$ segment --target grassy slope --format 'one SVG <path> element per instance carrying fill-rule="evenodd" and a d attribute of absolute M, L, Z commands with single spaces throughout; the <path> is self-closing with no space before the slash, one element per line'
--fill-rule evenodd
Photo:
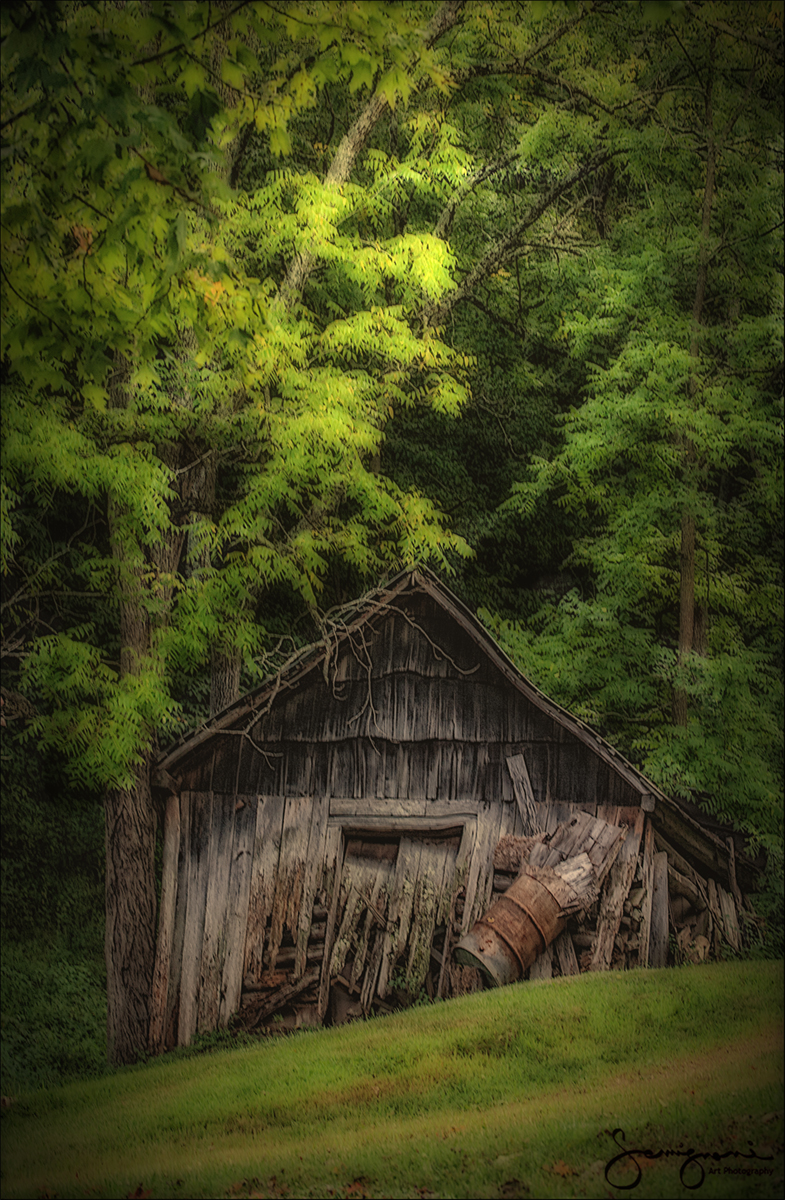
<path fill-rule="evenodd" d="M 783 963 L 735 963 L 676 970 L 614 973 L 506 988 L 390 1017 L 196 1058 L 171 1057 L 101 1079 L 24 1096 L 2 1115 L 2 1196 L 129 1196 L 178 1196 L 498 1196 L 685 1196 L 696 1192 L 678 1182 L 685 1149 L 727 1157 L 702 1160 L 707 1172 L 699 1196 L 780 1196 L 782 1192 Z M 624 1129 L 627 1147 L 674 1152 L 656 1159 L 640 1157 L 642 1180 L 632 1191 L 615 1186 L 635 1181 L 636 1171 L 629 1162 L 605 1180 L 605 1165 L 618 1151 L 609 1131 Z M 766 1174 L 730 1175 L 726 1169 L 760 1170 Z M 695 1185 L 697 1167 L 684 1180 Z"/>

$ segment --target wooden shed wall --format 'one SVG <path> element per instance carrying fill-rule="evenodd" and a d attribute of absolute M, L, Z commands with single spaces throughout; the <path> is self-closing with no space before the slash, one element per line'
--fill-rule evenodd
<path fill-rule="evenodd" d="M 625 965 L 660 965 L 667 959 L 669 921 L 684 947 L 738 945 L 737 902 L 717 883 L 697 876 L 706 854 L 701 842 L 688 862 L 665 840 L 676 817 L 666 805 L 654 826 L 641 807 L 644 785 L 545 702 L 540 704 L 500 654 L 460 615 L 447 612 L 427 590 L 411 589 L 382 604 L 323 655 L 303 660 L 255 698 L 255 709 L 243 701 L 232 724 L 199 735 L 175 761 L 181 788 L 166 812 L 165 866 L 151 1048 L 188 1043 L 195 1032 L 223 1026 L 237 1010 L 253 1026 L 284 1010 L 302 1020 L 323 1021 L 339 997 L 343 1016 L 383 1005 L 396 973 L 411 989 L 447 996 L 467 986 L 466 970 L 453 964 L 452 948 L 511 881 L 494 868 L 494 852 L 502 837 L 525 835 L 523 811 L 548 832 L 580 810 L 632 829 L 590 925 L 567 929 L 531 968 L 531 978 Z M 528 769 L 527 800 L 516 794 L 509 759 L 523 754 Z"/>
<path fill-rule="evenodd" d="M 480 646 L 425 593 L 415 593 L 398 599 L 405 616 L 389 607 L 343 642 L 324 676 L 321 660 L 294 683 L 284 682 L 275 698 L 260 697 L 262 714 L 256 722 L 244 715 L 231 731 L 219 731 L 177 767 L 185 788 L 201 791 L 405 799 L 513 800 L 512 785 L 504 764 L 509 756 L 526 750 L 534 794 L 541 803 L 556 800 L 589 808 L 599 803 L 627 806 L 640 803 L 640 791 L 511 682 Z"/>
<path fill-rule="evenodd" d="M 451 965 L 451 948 L 490 904 L 494 883 L 493 852 L 501 837 L 526 833 L 506 759 L 524 752 L 535 802 L 549 808 L 549 821 L 567 819 L 575 807 L 597 815 L 598 806 L 640 807 L 640 790 L 526 694 L 503 663 L 424 591 L 412 591 L 396 598 L 333 647 L 330 654 L 283 675 L 276 688 L 258 694 L 257 707 L 195 745 L 176 764 L 180 780 L 177 879 L 173 878 L 163 1041 L 168 1045 L 188 1043 L 195 1032 L 224 1026 L 241 1005 L 255 1005 L 260 1018 L 289 1002 L 324 1020 L 335 978 L 355 993 L 362 1010 L 385 995 L 397 961 L 415 991 L 425 981 L 444 996 L 461 987 L 461 969 Z M 370 863 L 351 854 L 357 831 L 382 858 Z"/>
<path fill-rule="evenodd" d="M 325 1018 L 331 983 L 350 957 L 348 983 L 362 982 L 368 1007 L 378 991 L 383 1000 L 398 958 L 414 993 L 422 985 L 428 970 L 434 934 L 439 938 L 439 994 L 451 994 L 451 947 L 487 907 L 493 890 L 493 850 L 502 836 L 524 832 L 515 802 L 436 802 L 426 809 L 424 801 L 395 805 L 393 812 L 350 798 L 186 792 L 179 797 L 179 848 L 163 1028 L 165 1045 L 187 1044 L 195 1033 L 225 1025 L 240 1005 L 242 993 L 251 1004 L 255 994 L 274 1009 L 294 1000 L 311 1005 L 317 1022 Z M 371 839 L 383 835 L 398 841 L 395 868 L 387 883 L 347 874 L 347 843 L 357 835 Z M 440 835 L 451 835 L 453 845 L 447 857 L 439 852 Z M 360 961 L 356 943 L 366 940 Z"/>

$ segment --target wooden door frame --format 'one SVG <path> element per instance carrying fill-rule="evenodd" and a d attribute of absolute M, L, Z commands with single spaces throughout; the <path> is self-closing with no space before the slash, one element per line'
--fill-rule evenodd
<path fill-rule="evenodd" d="M 468 871 L 477 841 L 478 813 L 474 811 L 458 811 L 449 816 L 429 817 L 412 817 L 381 815 L 343 815 L 329 816 L 327 824 L 328 844 L 332 837 L 338 843 L 334 846 L 336 869 L 331 902 L 328 914 L 319 998 L 319 1018 L 323 1021 L 327 1011 L 331 986 L 330 965 L 335 940 L 341 882 L 348 842 L 351 838 L 365 836 L 372 838 L 431 837 L 446 838 L 451 834 L 457 835 L 459 840 L 456 856 L 456 881 L 460 871 Z M 453 896 L 448 919 L 448 932 L 444 949 L 449 945 L 450 933 L 455 917 Z M 447 970 L 447 954 L 440 973 L 438 992 L 442 992 Z"/>

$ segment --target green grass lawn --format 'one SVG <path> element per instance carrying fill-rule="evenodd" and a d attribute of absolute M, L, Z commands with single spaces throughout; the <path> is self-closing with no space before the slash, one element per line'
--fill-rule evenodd
<path fill-rule="evenodd" d="M 522 984 L 336 1029 L 316 1031 L 196 1057 L 171 1056 L 99 1079 L 20 1096 L 2 1115 L 2 1197 L 71 1196 L 223 1197 L 228 1196 L 345 1197 L 664 1197 L 780 1197 L 783 1189 L 783 963 L 747 962 L 667 970 L 591 975 L 539 984 Z M 629 1149 L 642 1151 L 608 1168 L 609 1161 Z"/>

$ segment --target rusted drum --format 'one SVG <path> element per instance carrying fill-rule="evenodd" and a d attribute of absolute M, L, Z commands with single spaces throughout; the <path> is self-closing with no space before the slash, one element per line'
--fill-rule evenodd
<path fill-rule="evenodd" d="M 453 954 L 459 964 L 480 969 L 494 986 L 502 986 L 516 981 L 564 928 L 560 904 L 540 880 L 523 873 L 458 943 Z"/>

